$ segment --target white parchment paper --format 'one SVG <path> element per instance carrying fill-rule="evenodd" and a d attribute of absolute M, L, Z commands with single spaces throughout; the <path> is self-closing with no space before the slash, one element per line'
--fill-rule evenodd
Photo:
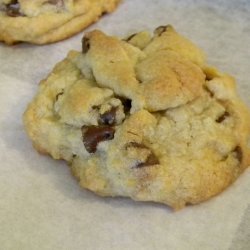
<path fill-rule="evenodd" d="M 54 160 L 49 157 L 39 155 L 33 148 L 23 129 L 22 120 L 22 113 L 36 92 L 39 81 L 46 76 L 57 62 L 64 58 L 70 49 L 80 50 L 82 33 L 65 41 L 50 45 L 40 46 L 21 44 L 10 47 L 0 43 L 0 250 L 81 250 L 123 249 L 138 250 L 164 249 L 173 250 L 192 249 L 203 250 L 250 250 L 250 168 L 245 172 L 233 185 L 220 195 L 202 204 L 188 207 L 175 213 L 163 205 L 134 202 L 128 199 L 101 198 L 80 188 L 64 162 Z M 240 94 L 246 103 L 250 106 L 250 0 L 232 1 L 151 0 L 124 0 L 117 11 L 105 17 L 87 29 L 99 28 L 112 35 L 123 36 L 145 29 L 151 30 L 160 25 L 171 24 L 181 33 L 187 36 L 206 51 L 210 63 L 235 76 Z"/>

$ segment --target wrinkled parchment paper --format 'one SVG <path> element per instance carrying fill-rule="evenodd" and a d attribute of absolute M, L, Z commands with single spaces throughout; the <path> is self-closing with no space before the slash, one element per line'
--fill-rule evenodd
<path fill-rule="evenodd" d="M 202 204 L 188 207 L 175 213 L 164 205 L 135 202 L 128 199 L 116 198 L 101 198 L 80 188 L 64 162 L 54 160 L 47 156 L 41 156 L 33 148 L 23 129 L 22 114 L 27 104 L 36 92 L 39 81 L 45 77 L 56 63 L 65 57 L 70 48 L 80 50 L 82 33 L 65 41 L 50 45 L 40 46 L 21 44 L 10 47 L 0 43 L 0 250 L 7 250 L 83 250 L 109 249 L 126 250 L 178 249 L 217 250 L 250 250 L 250 168 L 245 172 L 233 185 L 220 195 Z M 123 36 L 145 29 L 151 29 L 164 24 L 173 24 L 177 31 L 187 36 L 207 52 L 209 62 L 224 71 L 231 73 L 237 79 L 239 93 L 250 107 L 250 0 L 219 1 L 163 0 L 124 0 L 116 12 L 106 16 L 87 30 L 98 28 L 112 35 Z"/>

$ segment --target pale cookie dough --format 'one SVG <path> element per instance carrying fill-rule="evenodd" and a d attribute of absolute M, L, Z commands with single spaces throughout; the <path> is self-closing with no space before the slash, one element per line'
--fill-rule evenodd
<path fill-rule="evenodd" d="M 0 0 L 0 40 L 8 44 L 11 44 L 19 42 L 27 42 L 37 44 L 45 44 L 54 42 L 65 39 L 81 31 L 92 23 L 97 21 L 102 14 L 112 12 L 121 0 Z"/>
<path fill-rule="evenodd" d="M 207 65 L 202 51 L 168 25 L 156 29 L 153 38 L 147 31 L 135 34 L 123 40 L 108 36 L 99 31 L 90 32 L 83 38 L 82 53 L 73 51 L 69 53 L 66 59 L 58 63 L 48 78 L 41 82 L 38 93 L 24 114 L 25 127 L 38 152 L 50 154 L 53 158 L 66 160 L 82 186 L 102 196 L 121 196 L 130 197 L 135 200 L 160 202 L 177 209 L 206 200 L 222 191 L 236 179 L 250 163 L 250 113 L 237 95 L 233 78 Z"/>

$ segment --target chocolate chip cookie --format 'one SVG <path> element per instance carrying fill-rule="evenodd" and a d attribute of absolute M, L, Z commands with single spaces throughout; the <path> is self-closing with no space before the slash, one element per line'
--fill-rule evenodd
<path fill-rule="evenodd" d="M 41 82 L 38 93 L 25 112 L 24 121 L 27 132 L 39 152 L 49 154 L 54 158 L 66 160 L 82 186 L 102 196 L 121 196 L 130 197 L 135 200 L 160 202 L 176 209 L 182 208 L 187 204 L 195 204 L 208 199 L 222 191 L 238 177 L 250 163 L 250 113 L 236 93 L 234 79 L 207 64 L 203 52 L 190 41 L 177 33 L 170 25 L 157 28 L 152 36 L 149 32 L 140 32 L 122 40 L 108 36 L 97 30 L 86 34 L 82 41 L 82 52 L 71 51 L 65 60 L 57 64 L 48 78 Z"/>
<path fill-rule="evenodd" d="M 8 44 L 11 44 L 22 41 L 37 44 L 41 44 L 52 43 L 69 37 L 79 32 L 92 23 L 98 20 L 98 19 L 102 14 L 110 12 L 114 10 L 120 0 L 37 0 L 33 1 L 27 0 L 0 0 L 0 41 L 3 41 Z"/>

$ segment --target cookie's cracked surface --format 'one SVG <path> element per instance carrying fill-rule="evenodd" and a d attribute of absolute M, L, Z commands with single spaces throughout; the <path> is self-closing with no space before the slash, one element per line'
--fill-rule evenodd
<path fill-rule="evenodd" d="M 196 204 L 218 194 L 234 181 L 250 163 L 249 137 L 250 133 L 250 113 L 237 95 L 233 78 L 207 65 L 202 51 L 186 39 L 181 36 L 170 26 L 157 28 L 153 37 L 148 32 L 141 32 L 123 40 L 108 36 L 99 31 L 94 31 L 87 34 L 83 40 L 83 52 L 70 52 L 65 60 L 57 64 L 47 79 L 42 81 L 38 93 L 29 106 L 24 116 L 24 120 L 27 131 L 38 151 L 49 154 L 56 159 L 65 159 L 82 186 L 104 196 L 126 196 L 136 200 L 161 202 L 177 209 L 189 204 Z"/>
<path fill-rule="evenodd" d="M 8 44 L 12 44 L 20 41 L 38 44 L 43 44 L 55 42 L 69 37 L 79 32 L 92 23 L 98 20 L 102 14 L 113 11 L 119 2 L 119 0 L 31 0 L 0 0 L 0 41 L 3 41 Z"/>

